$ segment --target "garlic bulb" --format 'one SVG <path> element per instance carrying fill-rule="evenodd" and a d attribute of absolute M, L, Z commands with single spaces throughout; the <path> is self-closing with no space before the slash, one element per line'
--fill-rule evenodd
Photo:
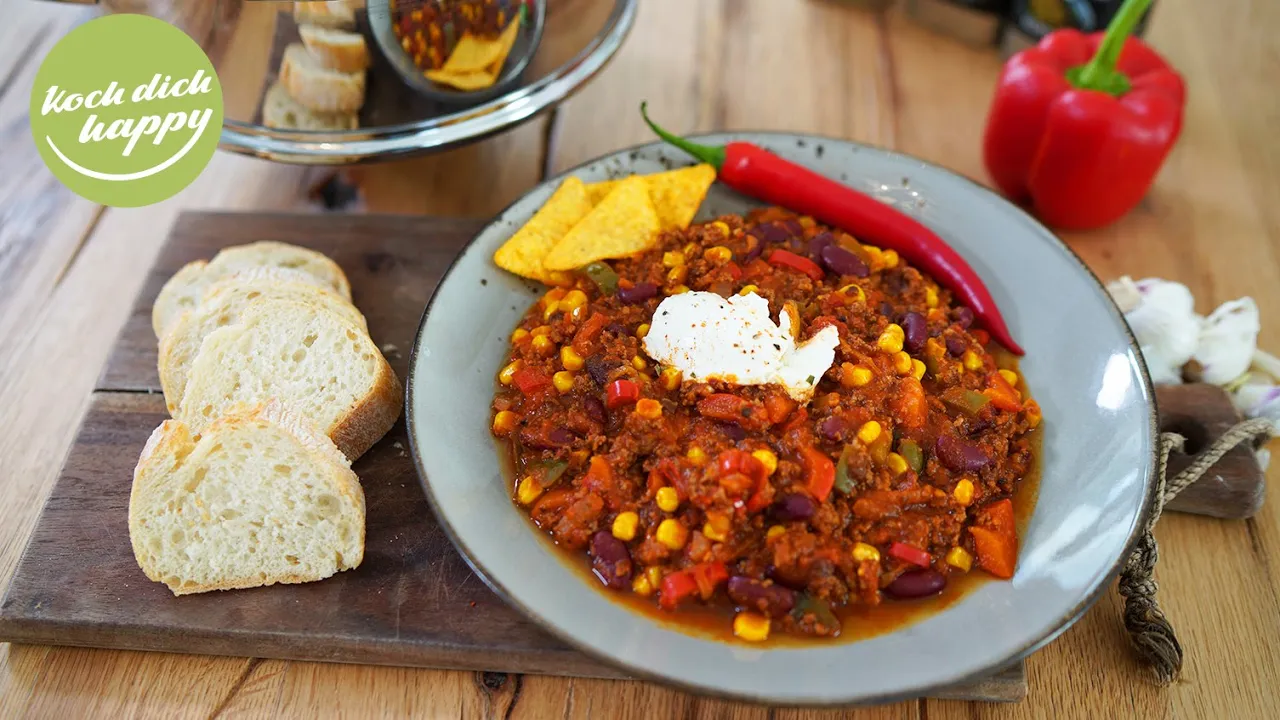
<path fill-rule="evenodd" d="M 1229 383 L 1247 371 L 1253 359 L 1258 334 L 1260 329 L 1258 308 L 1251 298 L 1246 297 L 1238 300 L 1222 303 L 1202 324 L 1198 344 L 1193 356 L 1200 366 L 1200 377 L 1203 382 L 1219 385 Z"/>
<path fill-rule="evenodd" d="M 1109 291 L 1120 307 L 1138 343 L 1154 384 L 1177 384 L 1181 382 L 1181 368 L 1195 354 L 1201 338 L 1201 319 L 1194 313 L 1194 297 L 1185 285 L 1156 278 L 1143 279 L 1135 283 L 1127 276 L 1107 286 Z"/>

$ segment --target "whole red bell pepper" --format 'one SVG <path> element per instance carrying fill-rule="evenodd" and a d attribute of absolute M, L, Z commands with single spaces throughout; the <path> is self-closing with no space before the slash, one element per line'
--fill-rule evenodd
<path fill-rule="evenodd" d="M 1185 90 L 1182 77 L 1153 50 L 1130 34 L 1152 0 L 1127 0 L 1104 33 L 1084 34 L 1070 28 L 1051 32 L 1037 46 L 1013 55 L 1002 71 L 988 118 L 984 140 L 984 162 L 994 182 L 1010 199 L 1028 204 L 1043 222 L 1058 229 L 1085 230 L 1106 226 L 1127 213 L 1143 198 L 1179 135 L 1182 123 Z"/>

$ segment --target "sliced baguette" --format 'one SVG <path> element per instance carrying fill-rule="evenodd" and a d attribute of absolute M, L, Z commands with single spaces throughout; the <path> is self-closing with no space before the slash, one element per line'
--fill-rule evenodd
<path fill-rule="evenodd" d="M 279 73 L 279 81 L 291 97 L 300 104 L 315 112 L 334 113 L 357 112 L 363 104 L 365 93 L 365 73 L 346 73 L 327 69 L 300 43 L 293 43 L 286 48 Z"/>
<path fill-rule="evenodd" d="M 308 418 L 330 437 L 347 458 L 354 461 L 387 432 L 398 418 L 402 407 L 401 384 L 380 351 L 363 329 L 317 303 L 303 303 L 291 300 L 258 300 L 247 306 L 238 323 L 209 332 L 190 367 L 184 393 L 175 417 L 186 423 L 196 435 L 235 405 L 276 399 L 295 412 Z"/>
<path fill-rule="evenodd" d="M 359 33 L 305 24 L 298 29 L 304 44 L 321 66 L 327 69 L 347 73 L 355 73 L 365 71 L 369 64 L 369 53 L 365 38 Z"/>
<path fill-rule="evenodd" d="M 169 328 L 160 343 L 158 357 L 159 374 L 169 412 L 176 414 L 184 392 L 191 364 L 198 353 L 205 337 L 214 330 L 237 323 L 245 309 L 253 303 L 275 300 L 289 300 L 320 305 L 367 331 L 366 320 L 355 307 L 331 290 L 294 279 L 299 273 L 278 268 L 259 268 L 252 271 L 231 276 L 210 286 L 196 308 L 183 313 Z"/>
<path fill-rule="evenodd" d="M 316 25 L 325 27 L 349 29 L 355 25 L 354 4 L 343 0 L 333 0 L 325 2 L 318 1 L 308 2 L 294 2 L 293 15 L 297 25 Z"/>
<path fill-rule="evenodd" d="M 273 83 L 266 93 L 263 103 L 263 122 L 269 128 L 310 131 L 332 131 L 353 130 L 359 127 L 358 115 L 354 113 L 325 113 L 315 112 L 301 105 L 290 96 L 279 83 Z"/>
<path fill-rule="evenodd" d="M 158 338 L 162 338 L 166 330 L 181 313 L 195 307 L 209 285 L 229 276 L 261 267 L 274 267 L 295 270 L 312 278 L 314 283 L 331 289 L 349 301 L 351 297 L 349 282 L 340 267 L 325 255 L 312 250 L 274 241 L 262 241 L 254 243 L 226 248 L 221 251 L 209 262 L 197 261 L 184 266 L 162 287 L 153 306 L 152 316 L 153 328 Z"/>
<path fill-rule="evenodd" d="M 359 481 L 335 446 L 306 421 L 285 411 L 277 402 L 262 405 L 237 408 L 210 425 L 198 439 L 179 421 L 167 420 L 154 431 L 143 449 L 135 471 L 129 506 L 129 534 L 137 563 L 151 580 L 164 583 L 175 595 L 320 580 L 361 565 L 365 534 L 365 500 Z"/>

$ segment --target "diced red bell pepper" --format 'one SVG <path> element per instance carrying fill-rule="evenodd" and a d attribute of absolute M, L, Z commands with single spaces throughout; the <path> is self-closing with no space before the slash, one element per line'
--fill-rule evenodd
<path fill-rule="evenodd" d="M 639 399 L 639 389 L 635 382 L 625 379 L 618 379 L 609 384 L 606 388 L 606 405 L 608 409 L 613 409 L 634 403 Z"/>
<path fill-rule="evenodd" d="M 725 421 L 741 423 L 745 417 L 749 417 L 749 411 L 750 401 L 729 393 L 717 393 L 708 396 L 699 401 L 697 407 L 698 411 L 701 415 Z M 748 411 L 748 415 L 743 415 L 744 411 Z"/>
<path fill-rule="evenodd" d="M 930 567 L 932 563 L 931 556 L 925 551 L 908 544 L 900 542 L 893 542 L 888 549 L 888 554 L 902 561 L 922 567 L 926 568 Z"/>
<path fill-rule="evenodd" d="M 743 274 L 741 267 L 735 263 L 731 262 L 723 266 L 726 272 L 735 283 L 740 280 Z"/>
<path fill-rule="evenodd" d="M 767 397 L 764 402 L 770 423 L 775 424 L 782 422 L 793 412 L 797 405 L 797 403 L 789 397 L 785 395 L 775 394 Z"/>
<path fill-rule="evenodd" d="M 984 141 L 984 162 L 995 184 L 1011 199 L 1028 202 L 1041 220 L 1053 227 L 1070 230 L 1088 230 L 1111 224 L 1137 205 L 1147 191 L 1181 132 L 1185 95 L 1183 79 L 1154 50 L 1130 34 L 1152 0 L 1128 0 L 1116 14 L 1105 33 L 1085 34 L 1070 28 L 1049 33 L 1036 46 L 1010 57 L 999 79 L 988 118 Z"/>
<path fill-rule="evenodd" d="M 793 269 L 806 274 L 816 281 L 820 282 L 824 279 L 825 273 L 816 263 L 806 258 L 786 250 L 776 249 L 768 257 L 768 262 L 773 265 Z"/>
<path fill-rule="evenodd" d="M 829 496 L 834 486 L 835 478 L 835 465 L 828 455 L 810 446 L 803 448 L 802 453 L 807 478 L 806 482 L 809 493 L 820 502 L 825 501 Z"/>
<path fill-rule="evenodd" d="M 768 477 L 767 470 L 761 461 L 745 451 L 734 449 L 723 451 L 717 458 L 717 465 L 721 477 L 740 475 L 749 479 L 753 491 L 745 506 L 749 513 L 759 512 L 769 506 L 772 500 L 772 493 L 767 481 Z"/>
<path fill-rule="evenodd" d="M 521 368 L 512 375 L 512 382 L 524 395 L 533 395 L 552 386 L 552 379 L 544 373 L 529 368 Z"/>
<path fill-rule="evenodd" d="M 672 610 L 683 600 L 697 594 L 704 599 L 708 599 L 718 586 L 728 580 L 729 574 L 727 566 L 720 562 L 698 564 L 690 569 L 667 574 L 663 579 L 659 594 L 659 604 L 663 609 Z"/>

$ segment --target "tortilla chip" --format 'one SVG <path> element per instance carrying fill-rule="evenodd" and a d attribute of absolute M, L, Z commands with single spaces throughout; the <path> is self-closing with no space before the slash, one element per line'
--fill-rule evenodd
<path fill-rule="evenodd" d="M 714 168 L 707 163 L 676 170 L 640 176 L 646 183 L 662 229 L 666 230 L 687 228 L 696 214 L 716 176 Z M 588 196 L 593 205 L 602 201 L 620 181 L 614 180 L 586 185 Z"/>
<path fill-rule="evenodd" d="M 454 73 L 443 69 L 439 70 L 426 71 L 424 75 L 427 79 L 438 84 L 446 85 L 462 91 L 475 91 L 490 87 L 497 81 L 497 74 L 484 71 L 461 73 Z"/>
<path fill-rule="evenodd" d="M 499 267 L 520 276 L 555 285 L 571 284 L 572 279 L 560 273 L 553 273 L 545 267 L 543 261 L 561 239 L 591 211 L 584 184 L 577 177 L 569 177 L 563 181 L 538 212 L 494 253 L 494 261 Z"/>
<path fill-rule="evenodd" d="M 507 26 L 498 37 L 490 39 L 476 37 L 470 33 L 465 33 L 455 46 L 441 69 L 455 74 L 462 74 L 486 70 L 496 65 L 501 66 L 514 44 L 520 25 L 519 17 L 515 17 Z"/>
<path fill-rule="evenodd" d="M 598 260 L 623 257 L 646 250 L 655 244 L 660 226 L 646 183 L 641 176 L 633 176 L 617 182 L 613 190 L 561 239 L 543 260 L 544 268 L 565 271 L 581 267 Z"/>

